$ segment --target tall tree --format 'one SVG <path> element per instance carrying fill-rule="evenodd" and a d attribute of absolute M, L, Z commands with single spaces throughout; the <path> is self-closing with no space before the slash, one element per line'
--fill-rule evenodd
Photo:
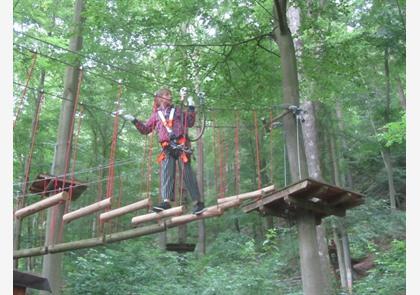
<path fill-rule="evenodd" d="M 71 126 L 73 111 L 77 89 L 78 79 L 80 72 L 79 66 L 80 62 L 76 60 L 75 65 L 68 67 L 64 77 L 64 94 L 65 100 L 63 100 L 60 114 L 54 162 L 51 171 L 52 175 L 59 176 L 65 174 L 65 167 L 68 167 L 69 158 L 66 159 L 66 149 L 69 143 L 71 147 L 72 134 L 70 134 Z M 49 281 L 53 294 L 60 294 L 62 286 L 62 253 L 57 254 L 49 254 L 45 255 L 43 263 L 43 274 Z M 45 240 L 46 245 L 50 244 L 54 244 L 58 242 L 59 234 L 62 223 L 62 217 L 64 213 L 64 204 L 60 204 L 48 210 L 46 239 Z M 76 0 L 74 8 L 74 13 L 73 34 L 70 40 L 69 50 L 76 52 L 80 51 L 82 47 L 82 32 L 83 18 L 82 16 L 84 4 L 84 0 Z"/>

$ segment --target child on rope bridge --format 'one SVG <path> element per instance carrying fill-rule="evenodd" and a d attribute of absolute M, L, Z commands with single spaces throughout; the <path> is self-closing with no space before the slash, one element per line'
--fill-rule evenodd
<path fill-rule="evenodd" d="M 161 168 L 161 180 L 160 184 L 161 188 L 162 200 L 161 204 L 153 207 L 153 212 L 159 212 L 171 208 L 170 201 L 174 201 L 175 185 L 175 164 L 177 161 L 185 183 L 191 197 L 195 204 L 192 213 L 198 215 L 205 211 L 204 203 L 200 201 L 200 193 L 198 187 L 197 181 L 191 166 L 191 155 L 190 142 L 186 133 L 186 128 L 194 126 L 195 120 L 195 106 L 192 96 L 188 97 L 188 111 L 183 112 L 181 108 L 174 106 L 172 102 L 172 94 L 170 90 L 166 88 L 162 88 L 155 93 L 153 111 L 149 119 L 144 123 L 133 116 L 129 114 L 122 115 L 123 119 L 132 122 L 136 127 L 140 133 L 146 135 L 156 129 L 162 151 L 158 158 Z M 186 94 L 186 88 L 181 88 L 181 102 Z"/>

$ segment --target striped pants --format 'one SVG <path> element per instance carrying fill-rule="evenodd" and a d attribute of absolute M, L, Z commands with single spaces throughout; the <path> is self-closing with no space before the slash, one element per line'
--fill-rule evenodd
<path fill-rule="evenodd" d="M 200 194 L 198 186 L 197 181 L 191 166 L 191 160 L 184 164 L 176 155 L 168 149 L 164 149 L 165 154 L 165 158 L 161 162 L 161 181 L 160 185 L 162 198 L 163 201 L 175 201 L 175 176 L 176 168 L 175 164 L 178 160 L 179 173 L 183 174 L 183 178 L 184 184 L 188 191 L 192 201 L 197 202 L 200 198 Z"/>

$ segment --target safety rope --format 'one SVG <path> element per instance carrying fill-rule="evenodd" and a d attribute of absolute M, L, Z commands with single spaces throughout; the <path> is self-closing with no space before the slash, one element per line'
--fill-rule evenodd
<path fill-rule="evenodd" d="M 37 58 L 38 55 L 36 51 L 34 51 L 32 57 L 32 62 L 27 75 L 26 80 L 25 86 L 23 91 L 22 94 L 19 99 L 19 103 L 17 104 L 17 108 L 14 121 L 13 124 L 13 131 L 14 129 L 17 121 L 23 108 L 24 97 L 26 96 L 26 91 L 27 93 L 29 83 L 31 79 L 35 65 Z"/>
<path fill-rule="evenodd" d="M 27 187 L 29 182 L 29 178 L 31 167 L 34 148 L 36 140 L 36 136 L 38 132 L 39 124 L 40 112 L 43 100 L 44 100 L 45 95 L 43 91 L 41 91 L 39 99 L 37 103 L 33 125 L 31 135 L 31 142 L 29 150 L 29 152 L 27 160 L 25 164 L 25 176 L 22 188 L 22 196 L 25 196 L 27 192 Z M 23 201 L 22 206 L 24 206 L 24 202 Z"/>
<path fill-rule="evenodd" d="M 239 140 L 239 123 L 240 125 L 239 114 L 237 110 L 236 112 L 236 117 L 235 136 L 235 193 L 237 196 L 240 192 L 240 159 Z"/>
<path fill-rule="evenodd" d="M 223 139 L 221 130 L 218 130 L 217 135 L 218 146 L 219 152 L 218 150 L 219 156 L 219 186 L 220 184 L 219 191 L 219 197 L 222 198 L 224 197 L 224 190 L 225 182 L 223 170 L 224 168 L 224 164 L 223 149 L 222 145 Z"/>
<path fill-rule="evenodd" d="M 72 161 L 71 174 L 70 172 L 71 177 L 69 191 L 68 190 L 69 197 L 65 204 L 64 214 L 68 213 L 73 197 L 73 193 L 75 180 L 74 173 L 77 160 L 77 150 L 78 140 L 80 135 L 81 125 L 83 118 L 83 107 L 81 107 L 79 114 L 78 126 L 77 129 L 76 136 L 74 137 L 73 150 L 73 157 Z M 59 235 L 59 239 L 57 240 L 61 241 L 64 227 L 64 221 L 62 220 L 60 227 Z M 64 180 L 63 183 L 65 183 Z M 64 189 L 64 184 L 63 187 Z"/>
<path fill-rule="evenodd" d="M 118 118 L 119 116 L 117 112 L 114 118 L 113 133 L 111 146 L 110 153 L 109 164 L 110 162 L 108 173 L 108 180 L 106 194 L 106 198 L 111 198 L 111 200 L 113 196 L 114 182 L 114 169 L 115 157 L 117 141 L 118 133 Z M 120 110 L 120 101 L 122 94 L 122 88 L 121 81 L 119 81 L 118 86 L 118 91 L 116 111 Z"/>
<path fill-rule="evenodd" d="M 146 181 L 147 198 L 149 199 L 151 198 L 151 194 L 150 190 L 152 178 L 152 164 L 153 146 L 153 142 L 152 137 L 154 134 L 154 129 L 151 134 L 150 136 L 149 134 L 149 153 L 147 167 L 147 183 Z M 159 194 L 159 201 L 163 201 L 161 199 L 161 194 Z"/>
<path fill-rule="evenodd" d="M 273 175 L 274 176 L 273 172 L 274 168 L 273 147 L 273 130 L 272 125 L 271 123 L 273 118 L 273 114 L 271 110 L 270 113 L 270 127 L 269 125 L 270 133 L 270 177 L 271 183 L 274 183 Z"/>
<path fill-rule="evenodd" d="M 214 178 L 215 194 L 218 190 L 218 186 L 217 169 L 217 157 L 216 159 L 217 151 L 217 143 L 216 145 L 217 136 L 216 131 L 217 131 L 214 127 L 213 130 L 213 146 L 214 164 L 214 170 L 213 168 L 214 174 Z M 220 197 L 219 195 L 218 197 Z"/>
<path fill-rule="evenodd" d="M 62 182 L 62 190 L 66 189 L 65 188 L 66 178 L 70 160 L 70 156 L 71 146 L 73 138 L 74 125 L 75 117 L 78 105 L 78 102 L 80 94 L 81 84 L 83 75 L 83 71 L 81 66 L 79 69 L 79 75 L 78 80 L 77 89 L 73 104 L 73 109 L 71 117 L 70 128 L 67 139 L 65 157 L 65 164 L 64 173 L 63 171 L 64 176 Z"/>
<path fill-rule="evenodd" d="M 260 164 L 260 157 L 259 152 L 260 154 L 259 147 L 259 140 L 258 123 L 257 118 L 256 111 L 253 112 L 254 118 L 255 132 L 256 150 L 256 163 L 257 169 L 258 185 L 258 189 L 261 189 L 262 187 L 261 175 Z"/>

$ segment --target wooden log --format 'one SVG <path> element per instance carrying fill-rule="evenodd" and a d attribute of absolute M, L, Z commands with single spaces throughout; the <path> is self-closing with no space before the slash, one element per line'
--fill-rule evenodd
<path fill-rule="evenodd" d="M 137 225 L 138 224 L 161 219 L 166 217 L 175 216 L 183 214 L 184 210 L 184 206 L 180 206 L 172 208 L 165 210 L 164 210 L 158 213 L 153 212 L 148 214 L 137 216 L 132 218 L 132 223 Z"/>
<path fill-rule="evenodd" d="M 204 219 L 206 218 L 219 216 L 223 214 L 223 209 L 219 208 L 216 204 L 215 206 L 208 207 L 204 212 L 198 215 L 192 214 L 186 214 L 181 216 L 173 217 L 168 220 L 168 223 L 172 226 L 180 225 L 183 224 L 191 222 L 197 220 Z"/>
<path fill-rule="evenodd" d="M 129 239 L 160 232 L 165 231 L 167 227 L 157 224 L 152 225 L 143 227 L 140 227 L 126 231 L 108 234 L 103 237 L 94 238 L 51 245 L 43 247 L 39 247 L 26 249 L 16 250 L 13 253 L 14 259 L 19 258 L 36 256 L 62 252 L 81 249 L 94 247 L 104 245 Z"/>
<path fill-rule="evenodd" d="M 274 190 L 275 189 L 274 185 L 271 185 L 264 188 L 254 191 L 241 194 L 233 196 L 223 198 L 219 198 L 217 201 L 219 205 L 220 204 L 224 202 L 232 201 L 236 199 L 238 199 L 242 201 L 248 199 L 256 198 L 261 196 Z"/>
<path fill-rule="evenodd" d="M 149 198 L 122 207 L 100 214 L 100 221 L 104 222 L 118 216 L 120 216 L 133 211 L 151 206 L 151 199 Z"/>
<path fill-rule="evenodd" d="M 224 202 L 220 204 L 218 204 L 218 207 L 222 209 L 223 210 L 224 210 L 234 207 L 238 207 L 241 203 L 241 199 L 235 199 L 233 200 Z"/>
<path fill-rule="evenodd" d="M 111 200 L 112 199 L 108 198 L 87 206 L 68 213 L 63 216 L 63 221 L 66 222 L 70 222 L 73 220 L 84 216 L 98 211 L 107 207 L 111 205 Z"/>
<path fill-rule="evenodd" d="M 69 197 L 68 193 L 64 191 L 55 195 L 45 198 L 45 199 L 38 202 L 32 204 L 16 211 L 15 213 L 15 217 L 18 218 L 22 218 L 42 210 L 49 207 L 53 206 L 61 202 L 66 201 Z"/>

